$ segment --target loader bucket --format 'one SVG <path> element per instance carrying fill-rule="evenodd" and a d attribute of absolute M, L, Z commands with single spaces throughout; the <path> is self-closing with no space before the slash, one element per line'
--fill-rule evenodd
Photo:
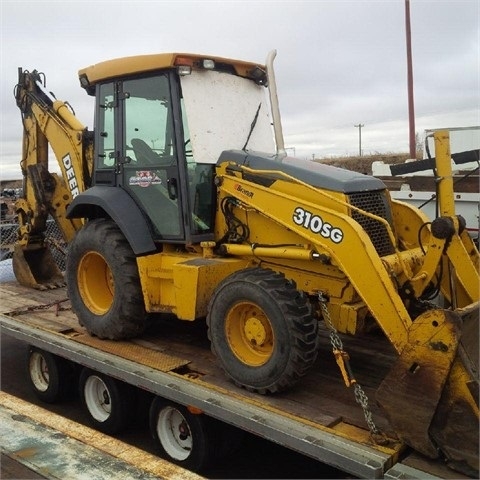
<path fill-rule="evenodd" d="M 30 248 L 25 248 L 17 243 L 14 248 L 13 259 L 12 263 L 15 276 L 17 280 L 21 285 L 42 290 L 52 288 L 56 288 L 65 284 L 64 278 L 53 257 L 49 248 L 45 246 Z"/>
<path fill-rule="evenodd" d="M 474 306 L 458 311 L 463 320 L 462 334 L 456 358 L 451 370 L 430 428 L 431 436 L 444 454 L 451 468 L 464 473 L 475 478 L 479 478 L 479 318 L 479 306 L 477 302 Z"/>
<path fill-rule="evenodd" d="M 432 310 L 420 315 L 413 323 L 409 331 L 409 342 L 376 392 L 376 400 L 385 412 L 390 423 L 401 441 L 430 458 L 443 457 L 451 468 L 478 479 L 479 463 L 479 408 L 478 399 L 479 377 L 479 301 L 467 307 L 456 311 Z"/>

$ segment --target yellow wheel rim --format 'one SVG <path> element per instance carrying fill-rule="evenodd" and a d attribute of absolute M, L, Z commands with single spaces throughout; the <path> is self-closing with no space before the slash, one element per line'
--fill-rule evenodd
<path fill-rule="evenodd" d="M 100 254 L 96 252 L 88 252 L 82 258 L 79 264 L 77 272 L 77 279 L 79 291 L 85 306 L 93 313 L 97 315 L 103 315 L 109 310 L 113 302 L 114 294 L 114 283 L 112 273 L 104 257 Z"/>
<path fill-rule="evenodd" d="M 251 366 L 260 366 L 266 363 L 272 357 L 274 346 L 274 336 L 271 324 L 267 316 L 261 308 L 256 305 L 249 302 L 239 302 L 232 307 L 227 314 L 225 325 L 227 341 L 231 350 L 240 361 L 245 364 Z"/>

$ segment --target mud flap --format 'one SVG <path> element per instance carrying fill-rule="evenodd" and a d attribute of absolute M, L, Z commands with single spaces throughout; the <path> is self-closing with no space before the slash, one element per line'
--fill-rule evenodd
<path fill-rule="evenodd" d="M 48 247 L 44 246 L 31 248 L 25 247 L 19 244 L 15 244 L 12 263 L 15 276 L 17 280 L 21 285 L 31 288 L 45 290 L 43 289 L 55 288 L 65 285 L 64 277 L 57 265 Z"/>
<path fill-rule="evenodd" d="M 409 342 L 376 392 L 377 403 L 381 406 L 399 439 L 416 450 L 432 458 L 439 457 L 439 452 L 429 435 L 429 428 L 443 392 L 445 384 L 455 358 L 461 332 L 461 318 L 453 312 L 444 310 L 431 310 L 419 316 L 413 323 L 408 333 Z"/>

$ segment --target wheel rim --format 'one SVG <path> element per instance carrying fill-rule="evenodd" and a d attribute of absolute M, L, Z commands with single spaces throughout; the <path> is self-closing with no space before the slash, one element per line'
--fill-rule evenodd
<path fill-rule="evenodd" d="M 97 315 L 103 315 L 109 310 L 113 302 L 114 294 L 114 282 L 112 272 L 105 259 L 101 254 L 92 251 L 85 254 L 80 260 L 77 272 L 77 281 L 80 294 L 85 305 L 91 312 Z"/>
<path fill-rule="evenodd" d="M 50 379 L 49 374 L 47 363 L 43 355 L 37 352 L 33 352 L 30 357 L 29 368 L 30 376 L 34 385 L 37 390 L 41 392 L 45 392 L 48 388 L 50 383 Z"/>
<path fill-rule="evenodd" d="M 100 422 L 104 422 L 110 417 L 112 408 L 111 401 L 111 397 L 108 388 L 102 379 L 98 376 L 92 375 L 86 380 L 84 390 L 84 396 L 86 405 L 90 413 L 94 419 Z"/>
<path fill-rule="evenodd" d="M 263 310 L 255 304 L 248 302 L 239 302 L 228 311 L 225 324 L 227 341 L 231 350 L 238 359 L 243 363 L 250 366 L 260 366 L 268 362 L 273 353 L 274 347 L 274 336 L 271 324 L 267 316 Z"/>
<path fill-rule="evenodd" d="M 193 440 L 190 428 L 185 418 L 180 411 L 172 407 L 166 407 L 161 410 L 158 416 L 157 427 L 157 435 L 166 453 L 173 459 L 181 461 L 186 460 L 192 452 Z"/>

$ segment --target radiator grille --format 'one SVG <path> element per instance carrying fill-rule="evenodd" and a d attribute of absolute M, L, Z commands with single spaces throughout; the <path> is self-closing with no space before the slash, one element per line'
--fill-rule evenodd
<path fill-rule="evenodd" d="M 349 198 L 350 204 L 364 211 L 382 218 L 388 221 L 391 226 L 392 222 L 391 212 L 388 201 L 384 190 L 375 191 L 361 192 L 349 194 Z M 379 256 L 384 256 L 394 253 L 394 247 L 391 242 L 385 225 L 380 222 L 365 215 L 358 211 L 352 210 L 352 218 L 360 224 L 370 238 Z"/>

